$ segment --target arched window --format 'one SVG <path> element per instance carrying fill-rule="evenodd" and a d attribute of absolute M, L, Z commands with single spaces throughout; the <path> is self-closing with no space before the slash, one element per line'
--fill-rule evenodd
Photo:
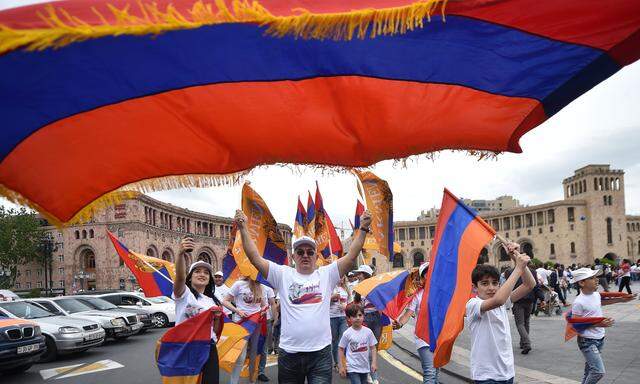
<path fill-rule="evenodd" d="M 555 255 L 555 246 L 552 242 L 550 245 L 550 253 L 551 255 Z"/>
<path fill-rule="evenodd" d="M 607 218 L 606 220 L 607 232 L 607 242 L 608 244 L 612 244 L 613 243 L 612 226 L 612 220 L 611 218 Z"/>
<path fill-rule="evenodd" d="M 607 203 L 607 196 L 605 196 L 607 195 L 603 196 L 603 203 L 606 207 Z"/>
<path fill-rule="evenodd" d="M 640 256 L 640 239 L 638 242 L 638 253 Z"/>
<path fill-rule="evenodd" d="M 76 230 L 75 233 L 75 239 L 80 239 L 80 234 L 79 230 Z"/>
<path fill-rule="evenodd" d="M 413 266 L 415 267 L 419 267 L 424 261 L 424 255 L 420 252 L 416 252 L 413 256 Z"/>
<path fill-rule="evenodd" d="M 526 242 L 521 245 L 522 252 L 526 254 L 530 257 L 533 258 L 534 256 L 533 251 L 533 247 L 531 243 L 527 242 Z"/>
<path fill-rule="evenodd" d="M 87 237 L 87 232 L 86 230 L 82 230 L 82 239 L 86 239 Z"/>
<path fill-rule="evenodd" d="M 399 253 L 395 253 L 397 254 L 394 254 L 393 264 L 393 268 L 404 268 L 404 262 L 403 255 Z"/>
<path fill-rule="evenodd" d="M 604 182 L 602 177 L 600 177 L 599 180 L 599 189 L 600 191 L 604 190 Z"/>
<path fill-rule="evenodd" d="M 598 183 L 597 178 L 595 178 L 593 179 L 594 183 L 594 190 L 597 191 L 598 189 Z"/>
<path fill-rule="evenodd" d="M 157 257 L 157 253 L 156 252 L 155 247 L 152 246 L 148 248 L 146 252 L 146 255 L 152 257 Z"/>
<path fill-rule="evenodd" d="M 608 177 L 606 178 L 605 179 L 605 190 L 610 190 L 610 181 Z"/>
<path fill-rule="evenodd" d="M 164 260 L 169 261 L 173 261 L 172 259 L 172 255 L 171 251 L 167 249 L 162 254 L 161 258 Z"/>
<path fill-rule="evenodd" d="M 500 247 L 500 258 L 499 256 L 500 261 L 509 261 L 510 259 L 510 257 L 506 251 L 503 247 Z"/>
<path fill-rule="evenodd" d="M 89 231 L 89 236 L 90 238 L 94 238 L 94 231 L 95 230 L 91 229 Z"/>
<path fill-rule="evenodd" d="M 85 270 L 95 269 L 96 268 L 95 257 L 95 253 L 89 251 L 85 253 L 84 260 L 84 264 Z"/>
<path fill-rule="evenodd" d="M 575 254 L 576 250 L 575 252 L 575 242 L 571 242 L 570 245 L 570 252 L 573 254 Z"/>
<path fill-rule="evenodd" d="M 612 197 L 610 194 L 608 197 L 608 205 L 611 206 L 612 204 Z"/>
<path fill-rule="evenodd" d="M 585 180 L 582 181 L 583 187 L 583 192 L 586 192 L 587 190 L 587 181 Z"/>
<path fill-rule="evenodd" d="M 482 264 L 487 263 L 489 262 L 488 253 L 488 249 L 486 248 L 482 248 L 478 260 L 478 264 Z"/>
<path fill-rule="evenodd" d="M 201 252 L 198 256 L 198 260 L 202 260 L 207 262 L 207 263 L 211 264 L 211 258 L 209 254 L 205 252 Z"/>

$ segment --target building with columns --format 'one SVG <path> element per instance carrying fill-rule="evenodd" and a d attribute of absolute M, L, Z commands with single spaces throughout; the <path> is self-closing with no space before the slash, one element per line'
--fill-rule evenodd
<path fill-rule="evenodd" d="M 82 289 L 124 289 L 129 290 L 136 287 L 136 280 L 120 259 L 107 235 L 107 230 L 112 232 L 131 250 L 151 256 L 173 261 L 178 253 L 180 240 L 189 233 L 197 242 L 192 257 L 208 261 L 218 270 L 222 268 L 222 261 L 228 245 L 232 228 L 232 219 L 193 211 L 162 202 L 145 195 L 140 196 L 109 208 L 97 214 L 89 223 L 57 229 L 51 226 L 45 227 L 53 240 L 54 248 L 50 280 L 54 288 L 63 288 L 67 293 Z M 45 275 L 44 266 L 33 263 L 19 267 L 14 290 L 26 290 L 45 287 Z M 291 244 L 291 227 L 280 223 L 278 227 L 284 237 L 289 255 Z"/>
<path fill-rule="evenodd" d="M 534 206 L 522 206 L 510 196 L 492 200 L 495 210 L 481 210 L 478 214 L 504 237 L 517 242 L 526 253 L 543 261 L 551 261 L 566 265 L 577 264 L 592 264 L 596 258 L 622 259 L 627 258 L 633 260 L 640 259 L 640 216 L 627 215 L 625 208 L 624 170 L 611 169 L 608 164 L 591 164 L 576 170 L 573 175 L 563 180 L 562 184 L 564 199 Z M 416 221 L 399 221 L 394 223 L 395 240 L 401 245 L 402 251 L 394 256 L 394 261 L 390 266 L 385 257 L 377 255 L 372 262 L 379 271 L 416 266 L 429 259 L 437 222 L 437 209 L 427 212 L 423 211 Z M 480 256 L 480 262 L 501 266 L 511 264 L 508 256 L 497 242 L 492 242 L 483 249 Z M 508 207 L 496 205 L 500 200 L 509 202 Z"/>

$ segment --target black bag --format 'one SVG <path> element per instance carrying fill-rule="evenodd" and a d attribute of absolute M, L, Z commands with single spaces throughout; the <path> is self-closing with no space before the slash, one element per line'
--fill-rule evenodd
<path fill-rule="evenodd" d="M 553 271 L 549 277 L 549 285 L 552 287 L 556 287 L 554 286 L 558 285 L 558 276 L 556 271 Z"/>

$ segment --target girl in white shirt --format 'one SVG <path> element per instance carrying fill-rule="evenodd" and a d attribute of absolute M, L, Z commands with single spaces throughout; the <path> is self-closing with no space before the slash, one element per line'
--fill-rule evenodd
<path fill-rule="evenodd" d="M 213 267 L 205 261 L 197 261 L 191 265 L 187 275 L 186 270 L 186 259 L 195 246 L 193 239 L 186 238 L 181 241 L 181 248 L 175 264 L 176 272 L 174 282 L 173 297 L 175 301 L 176 325 L 188 319 L 197 315 L 201 312 L 220 305 L 214 295 L 215 287 L 213 280 Z M 209 358 L 205 363 L 201 372 L 202 376 L 201 383 L 206 384 L 219 384 L 219 374 L 218 355 L 216 345 L 216 336 L 214 331 L 220 324 L 222 312 L 220 308 L 214 308 L 215 318 L 211 333 L 211 342 Z"/>
<path fill-rule="evenodd" d="M 265 291 L 260 283 L 247 277 L 243 277 L 242 279 L 235 282 L 229 290 L 223 303 L 235 313 L 233 321 L 238 322 L 260 311 L 267 306 L 267 300 Z M 245 350 L 241 355 L 230 377 L 230 382 L 233 384 L 238 383 L 240 374 L 247 352 L 249 356 L 249 361 L 250 383 L 255 383 L 257 377 L 254 377 L 255 367 L 257 361 L 258 345 L 261 327 L 257 326 L 254 331 L 249 337 L 249 341 Z M 230 303 L 235 302 L 235 306 Z"/>

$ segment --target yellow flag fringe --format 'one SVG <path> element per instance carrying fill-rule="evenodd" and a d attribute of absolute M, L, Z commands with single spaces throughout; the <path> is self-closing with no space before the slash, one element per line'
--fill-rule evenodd
<path fill-rule="evenodd" d="M 253 23 L 267 27 L 266 35 L 280 37 L 288 35 L 306 39 L 315 39 L 350 40 L 356 37 L 361 39 L 383 35 L 402 34 L 424 26 L 424 20 L 430 21 L 439 5 L 444 22 L 445 7 L 448 0 L 421 0 L 405 6 L 380 9 L 364 9 L 335 13 L 316 14 L 303 9 L 294 9 L 297 14 L 289 16 L 275 16 L 257 1 L 241 0 L 232 0 L 230 8 L 224 0 L 215 0 L 213 4 L 198 0 L 184 15 L 169 3 L 163 11 L 156 3 L 139 1 L 133 5 L 138 7 L 141 16 L 131 15 L 131 4 L 118 8 L 112 5 L 107 6 L 115 20 L 111 22 L 99 11 L 92 6 L 92 10 L 100 20 L 100 24 L 92 25 L 70 14 L 62 8 L 51 5 L 45 7 L 46 13 L 37 15 L 50 27 L 35 29 L 13 29 L 0 24 L 0 54 L 22 48 L 31 51 L 62 47 L 73 43 L 110 36 L 133 35 L 156 35 L 166 32 L 226 23 Z"/>

